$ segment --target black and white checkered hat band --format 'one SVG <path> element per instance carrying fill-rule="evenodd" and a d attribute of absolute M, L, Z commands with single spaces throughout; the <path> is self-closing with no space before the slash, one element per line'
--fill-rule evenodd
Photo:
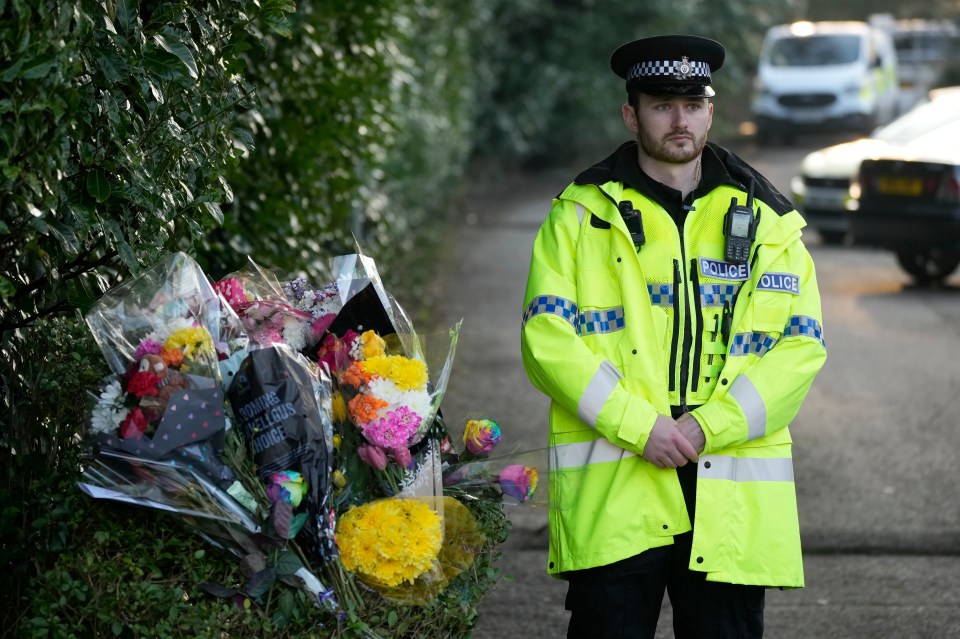
<path fill-rule="evenodd" d="M 646 61 L 635 64 L 629 69 L 626 77 L 627 81 L 643 78 L 660 77 L 681 80 L 705 78 L 708 84 L 711 78 L 709 64 L 705 62 L 700 62 L 684 60 L 674 61 Z"/>

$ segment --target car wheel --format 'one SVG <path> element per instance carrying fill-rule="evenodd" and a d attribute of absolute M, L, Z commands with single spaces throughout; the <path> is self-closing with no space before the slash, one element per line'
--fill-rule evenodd
<path fill-rule="evenodd" d="M 920 251 L 898 251 L 897 256 L 900 266 L 920 284 L 928 284 L 942 281 L 952 273 L 960 263 L 960 254 L 949 250 L 933 248 Z"/>

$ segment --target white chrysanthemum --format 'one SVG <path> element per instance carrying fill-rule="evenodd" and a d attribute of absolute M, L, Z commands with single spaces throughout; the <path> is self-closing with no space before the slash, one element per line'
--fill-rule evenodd
<path fill-rule="evenodd" d="M 425 390 L 411 390 L 404 392 L 404 403 L 415 413 L 425 419 L 432 412 L 430 395 Z M 426 423 L 421 424 L 420 432 L 429 425 Z"/>
<path fill-rule="evenodd" d="M 388 403 L 387 411 L 393 410 L 401 406 L 405 406 L 418 415 L 424 417 L 431 412 L 431 399 L 428 393 L 422 390 L 401 390 L 392 380 L 381 378 L 375 378 L 369 381 L 370 394 Z"/>
<path fill-rule="evenodd" d="M 102 391 L 92 412 L 91 421 L 91 430 L 95 433 L 111 434 L 119 427 L 127 412 L 123 404 L 123 392 L 118 380 L 113 380 Z"/>
<path fill-rule="evenodd" d="M 373 396 L 385 402 L 389 405 L 387 410 L 392 410 L 403 404 L 403 391 L 399 389 L 393 381 L 385 378 L 375 377 L 368 382 L 370 393 Z"/>
<path fill-rule="evenodd" d="M 306 329 L 307 327 L 303 321 L 297 318 L 291 317 L 285 317 L 284 320 L 283 332 L 284 340 L 293 350 L 300 351 L 306 347 Z"/>

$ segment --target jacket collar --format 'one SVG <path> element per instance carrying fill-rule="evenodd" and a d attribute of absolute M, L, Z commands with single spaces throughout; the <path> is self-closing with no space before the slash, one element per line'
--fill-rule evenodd
<path fill-rule="evenodd" d="M 702 179 L 694 193 L 694 198 L 703 196 L 718 186 L 726 185 L 746 191 L 753 179 L 755 196 L 777 215 L 782 216 L 794 210 L 793 205 L 762 175 L 733 152 L 713 143 L 707 142 L 702 155 Z M 655 181 L 642 171 L 637 162 L 637 141 L 628 141 L 621 145 L 613 154 L 579 174 L 573 183 L 579 185 L 595 185 L 601 188 L 611 182 L 619 182 L 632 188 L 663 205 L 664 195 L 676 191 Z"/>
<path fill-rule="evenodd" d="M 623 143 L 612 155 L 579 174 L 574 182 L 580 185 L 593 184 L 599 186 L 612 181 L 619 182 L 664 205 L 664 199 L 674 199 L 680 197 L 676 190 L 653 179 L 643 172 L 637 161 L 638 153 L 636 140 Z M 708 142 L 703 151 L 701 163 L 702 174 L 700 183 L 694 193 L 694 198 L 707 193 L 720 185 L 741 186 L 730 174 L 717 152 L 721 148 Z"/>

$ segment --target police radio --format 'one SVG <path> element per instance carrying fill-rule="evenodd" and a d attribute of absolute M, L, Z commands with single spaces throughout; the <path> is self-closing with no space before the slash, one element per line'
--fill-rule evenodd
<path fill-rule="evenodd" d="M 737 204 L 737 198 L 733 197 L 725 219 L 725 261 L 737 264 L 743 264 L 748 261 L 752 244 L 756 233 L 756 227 L 753 209 L 753 202 L 754 180 L 751 178 L 746 203 L 742 206 Z"/>

